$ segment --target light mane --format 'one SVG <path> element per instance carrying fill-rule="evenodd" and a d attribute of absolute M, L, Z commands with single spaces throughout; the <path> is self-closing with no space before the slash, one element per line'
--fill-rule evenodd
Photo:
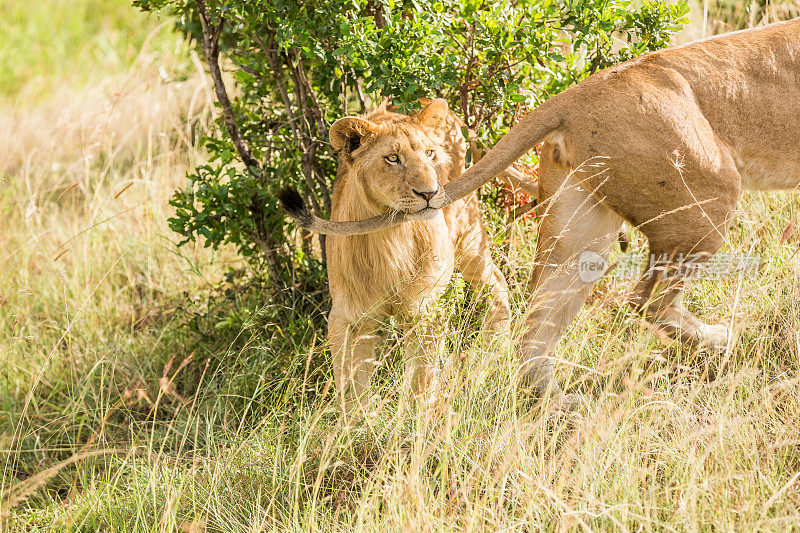
<path fill-rule="evenodd" d="M 435 219 L 427 221 L 411 221 L 371 233 L 359 235 L 330 235 L 328 248 L 329 260 L 336 263 L 339 268 L 329 269 L 332 290 L 342 291 L 348 295 L 341 299 L 352 303 L 353 312 L 375 301 L 377 295 L 385 295 L 384 304 L 391 310 L 410 300 L 424 287 L 436 282 L 434 262 L 441 258 L 452 257 L 452 246 L 448 244 L 448 229 L 440 212 Z M 360 157 L 340 153 L 340 163 L 333 189 L 331 220 L 336 221 L 365 219 L 383 213 L 386 208 L 370 200 L 363 184 L 376 172 L 382 172 L 383 168 L 372 168 L 363 164 Z M 379 126 L 379 130 L 368 143 L 409 144 L 408 131 L 421 128 L 409 116 L 388 111 L 385 104 L 360 117 Z M 441 154 L 436 166 L 440 177 L 447 181 L 451 173 L 451 160 Z"/>

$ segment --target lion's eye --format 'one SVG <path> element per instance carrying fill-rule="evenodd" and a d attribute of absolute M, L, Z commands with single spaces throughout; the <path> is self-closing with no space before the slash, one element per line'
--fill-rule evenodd
<path fill-rule="evenodd" d="M 399 161 L 399 156 L 396 154 L 392 154 L 385 156 L 385 160 L 390 163 L 398 163 Z"/>
<path fill-rule="evenodd" d="M 435 151 L 431 149 L 429 149 L 425 151 L 426 156 L 431 159 L 433 159 L 435 155 Z"/>

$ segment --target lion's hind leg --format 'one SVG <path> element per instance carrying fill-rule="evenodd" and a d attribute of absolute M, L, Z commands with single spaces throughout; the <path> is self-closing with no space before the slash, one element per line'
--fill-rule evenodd
<path fill-rule="evenodd" d="M 499 333 L 506 331 L 510 315 L 509 292 L 506 280 L 502 273 L 492 258 L 487 236 L 482 226 L 476 226 L 473 231 L 468 231 L 461 239 L 458 244 L 457 251 L 458 268 L 465 280 L 477 293 L 485 289 L 489 292 L 488 313 L 486 324 L 486 330 Z"/>

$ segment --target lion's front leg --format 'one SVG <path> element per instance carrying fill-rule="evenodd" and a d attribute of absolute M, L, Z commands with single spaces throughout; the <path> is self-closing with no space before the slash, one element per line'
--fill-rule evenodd
<path fill-rule="evenodd" d="M 378 365 L 376 357 L 376 346 L 382 338 L 375 334 L 378 324 L 375 320 L 369 317 L 365 317 L 356 322 L 351 321 L 334 306 L 329 316 L 329 324 L 328 335 L 333 362 L 334 379 L 340 404 L 345 412 L 349 411 L 365 392 Z"/>
<path fill-rule="evenodd" d="M 445 345 L 444 341 L 445 337 L 443 323 L 436 313 L 427 313 L 423 315 L 418 315 L 404 319 L 404 355 L 405 379 L 418 400 L 424 404 L 429 404 L 434 398 L 439 385 L 441 360 Z"/>
<path fill-rule="evenodd" d="M 459 270 L 467 283 L 478 293 L 485 289 L 489 291 L 490 297 L 488 302 L 487 331 L 501 333 L 506 331 L 510 317 L 509 290 L 504 276 L 492 258 L 487 236 L 482 227 L 478 226 L 475 231 L 468 232 L 462 237 L 458 252 Z"/>

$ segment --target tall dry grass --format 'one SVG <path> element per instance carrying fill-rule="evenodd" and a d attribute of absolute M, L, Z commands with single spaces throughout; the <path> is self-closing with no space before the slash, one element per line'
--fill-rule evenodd
<path fill-rule="evenodd" d="M 197 144 L 213 120 L 213 91 L 191 46 L 172 31 L 172 21 L 157 24 L 144 18 L 144 44 L 128 64 L 117 62 L 89 86 L 77 81 L 81 76 L 65 76 L 43 101 L 35 89 L 27 99 L 24 86 L 15 94 L 0 99 L 0 287 L 0 461 L 0 514 L 5 514 L 16 481 L 24 480 L 39 470 L 21 466 L 20 455 L 30 450 L 44 464 L 75 444 L 59 425 L 48 426 L 51 417 L 76 416 L 71 422 L 94 424 L 94 414 L 71 380 L 136 342 L 137 336 L 165 314 L 164 297 L 214 284 L 225 266 L 236 262 L 232 255 L 190 246 L 176 249 L 176 236 L 167 227 L 169 196 L 185 183 L 186 172 L 205 159 Z M 150 354 L 146 347 L 138 354 L 143 366 L 129 370 L 129 380 L 144 369 Z"/>
<path fill-rule="evenodd" d="M 99 327 L 132 327 L 143 302 L 166 290 L 174 290 L 181 275 L 197 261 L 206 261 L 211 257 L 187 248 L 178 252 L 174 247 L 175 236 L 167 227 L 169 196 L 184 183 L 186 171 L 203 159 L 195 145 L 211 121 L 212 94 L 195 55 L 187 69 L 188 44 L 176 41 L 180 54 L 144 49 L 127 72 L 105 78 L 86 88 L 63 87 L 43 104 L 0 103 L 0 175 L 4 190 L 1 213 L 5 230 L 0 236 L 3 276 L 0 286 L 4 304 L 15 313 L 2 319 L 16 334 L 11 337 L 11 351 L 29 349 L 28 340 L 40 338 L 52 327 L 58 330 L 76 319 Z"/>
<path fill-rule="evenodd" d="M 361 531 L 604 530 L 667 531 L 702 530 L 780 531 L 800 528 L 800 266 L 797 236 L 792 230 L 800 214 L 800 197 L 793 193 L 746 195 L 731 233 L 727 251 L 761 255 L 764 264 L 757 276 L 698 281 L 690 289 L 686 303 L 707 322 L 728 322 L 736 329 L 734 348 L 718 357 L 664 344 L 623 303 L 632 283 L 616 279 L 602 281 L 557 351 L 558 380 L 583 397 L 579 411 L 566 417 L 546 417 L 512 384 L 516 365 L 511 340 L 487 340 L 474 334 L 484 308 L 456 279 L 442 310 L 448 326 L 443 385 L 431 407 L 419 410 L 402 389 L 398 337 L 392 337 L 367 410 L 347 424 L 334 406 L 323 331 L 298 317 L 275 321 L 276 313 L 291 314 L 254 294 L 232 291 L 203 305 L 235 258 L 228 252 L 176 247 L 167 225 L 169 195 L 184 183 L 185 171 L 204 159 L 196 142 L 214 115 L 210 87 L 185 43 L 168 37 L 169 47 L 143 48 L 130 68 L 106 73 L 87 87 L 67 83 L 44 101 L 17 96 L 0 104 L 0 308 L 0 531 L 189 531 L 356 530 Z M 514 298 L 517 334 L 521 326 L 536 230 L 518 223 L 497 253 L 508 272 Z M 635 234 L 633 247 L 645 246 Z"/>

